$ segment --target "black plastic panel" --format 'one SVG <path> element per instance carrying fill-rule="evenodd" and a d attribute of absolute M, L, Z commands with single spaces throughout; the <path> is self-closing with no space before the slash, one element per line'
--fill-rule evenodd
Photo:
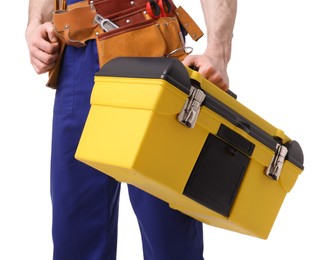
<path fill-rule="evenodd" d="M 184 190 L 183 194 L 204 206 L 227 217 L 230 215 L 231 208 L 244 175 L 249 161 L 248 157 L 216 136 L 210 134 L 207 139 L 192 172 Z"/>
<path fill-rule="evenodd" d="M 232 145 L 244 153 L 250 156 L 251 156 L 255 147 L 255 145 L 234 131 L 224 125 L 221 125 L 217 134 L 220 137 L 224 140 Z"/>

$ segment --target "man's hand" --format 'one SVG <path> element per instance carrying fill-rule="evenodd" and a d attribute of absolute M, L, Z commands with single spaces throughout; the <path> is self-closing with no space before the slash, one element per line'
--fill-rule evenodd
<path fill-rule="evenodd" d="M 195 66 L 202 75 L 220 88 L 226 92 L 229 87 L 229 81 L 227 71 L 227 66 L 231 57 L 231 46 L 233 35 L 233 30 L 236 16 L 237 6 L 237 0 L 201 0 L 201 4 L 206 24 L 207 38 L 207 44 L 205 52 L 201 55 L 195 55 L 186 57 L 183 62 L 186 66 Z"/>
<path fill-rule="evenodd" d="M 198 68 L 198 72 L 200 73 L 207 79 L 216 85 L 220 88 L 225 91 L 229 88 L 229 80 L 225 65 L 220 60 L 218 61 L 212 57 L 206 54 L 202 54 L 204 55 L 190 55 L 186 57 L 183 61 L 183 64 L 189 67 L 192 66 Z"/>
<path fill-rule="evenodd" d="M 31 29 L 28 28 L 26 32 L 26 38 L 29 50 L 30 56 L 30 61 L 36 72 L 40 74 L 47 72 L 52 68 L 53 68 L 58 57 L 59 53 L 59 45 L 58 40 L 53 30 L 53 26 L 51 22 L 47 22 Z"/>

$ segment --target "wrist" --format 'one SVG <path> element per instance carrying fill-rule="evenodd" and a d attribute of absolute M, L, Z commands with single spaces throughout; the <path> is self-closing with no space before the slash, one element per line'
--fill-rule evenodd
<path fill-rule="evenodd" d="M 232 39 L 225 39 L 221 41 L 208 41 L 207 47 L 204 53 L 206 55 L 212 59 L 217 60 L 223 64 L 224 65 L 221 66 L 226 67 L 230 60 L 231 56 L 231 51 Z"/>
<path fill-rule="evenodd" d="M 30 11 L 29 16 L 29 17 L 25 33 L 26 40 L 28 40 L 33 33 L 43 22 L 42 15 L 35 11 Z"/>

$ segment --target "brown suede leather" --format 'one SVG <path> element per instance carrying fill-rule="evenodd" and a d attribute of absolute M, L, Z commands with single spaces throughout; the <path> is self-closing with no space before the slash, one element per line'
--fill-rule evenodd
<path fill-rule="evenodd" d="M 164 54 L 166 49 L 166 45 L 164 41 L 160 40 L 162 37 L 160 31 L 152 20 L 132 27 L 126 31 L 118 34 L 112 35 L 111 34 L 109 38 L 104 36 L 100 38 L 97 38 L 97 47 L 100 67 L 110 60 L 116 57 L 123 56 L 132 56 L 141 57 L 143 56 L 160 57 Z"/>
<path fill-rule="evenodd" d="M 112 14 L 116 14 L 120 13 L 124 14 L 133 12 L 132 11 L 132 9 L 136 9 L 139 7 L 144 7 L 146 3 L 149 0 L 133 0 L 135 1 L 127 0 L 96 0 L 94 1 L 94 5 L 96 8 L 98 13 L 104 17 L 110 18 L 108 17 L 112 15 Z"/>
<path fill-rule="evenodd" d="M 181 24 L 184 28 L 189 34 L 193 40 L 197 41 L 198 40 L 203 36 L 203 32 L 201 30 L 187 12 L 186 12 L 181 6 L 177 8 L 175 12 Z"/>
<path fill-rule="evenodd" d="M 45 86 L 55 89 L 57 88 L 57 80 L 59 75 L 61 62 L 62 60 L 62 55 L 64 51 L 65 47 L 65 45 L 63 42 L 59 42 L 59 55 L 54 67 L 49 71 L 48 76 L 48 80 Z"/>
<path fill-rule="evenodd" d="M 135 17 L 136 21 L 123 25 L 118 29 L 101 34 L 96 38 L 100 68 L 107 62 L 115 57 L 124 56 L 149 57 L 158 57 L 167 56 L 173 51 L 178 50 L 173 55 L 181 60 L 185 58 L 187 54 L 184 49 L 182 35 L 178 21 L 176 17 L 162 17 L 156 20 L 150 18 L 141 12 L 137 13 L 142 17 Z M 134 15 L 128 13 L 128 17 L 115 15 L 109 18 L 118 24 L 120 24 L 128 19 L 133 19 Z"/>
<path fill-rule="evenodd" d="M 71 45 L 77 47 L 84 47 L 87 40 L 96 39 L 99 59 L 100 67 L 113 58 L 120 56 L 150 56 L 155 57 L 168 56 L 171 54 L 181 60 L 188 55 L 185 50 L 179 23 L 187 30 L 189 34 L 194 40 L 198 40 L 203 34 L 197 25 L 187 13 L 181 7 L 173 9 L 174 17 L 162 17 L 156 20 L 150 18 L 145 11 L 145 7 L 147 0 L 94 0 L 93 2 L 86 0 L 75 3 L 67 6 L 65 0 L 55 0 L 54 5 L 56 9 L 53 15 L 53 22 L 55 31 L 60 41 L 60 54 L 55 66 L 49 73 L 49 79 L 46 85 L 52 88 L 57 88 L 57 79 L 60 67 L 62 53 L 66 45 Z M 94 18 L 97 13 L 117 24 L 119 28 L 108 32 L 104 32 L 99 25 L 94 22 Z"/>
<path fill-rule="evenodd" d="M 98 24 L 94 22 L 94 18 L 97 13 L 101 15 L 105 18 L 109 18 L 119 26 L 121 27 L 129 25 L 128 23 L 133 24 L 141 22 L 146 20 L 143 14 L 147 0 L 124 1 L 98 0 L 93 1 L 93 5 L 89 3 L 92 1 L 85 0 L 67 6 L 65 10 L 61 9 L 57 10 L 53 13 L 53 19 L 54 29 L 61 41 L 63 41 L 68 45 L 72 45 L 76 47 L 80 47 L 85 46 L 85 42 L 91 39 L 95 39 L 98 35 L 103 33 L 103 31 Z M 54 1 L 60 5 L 57 0 Z"/>
<path fill-rule="evenodd" d="M 85 46 L 85 42 L 90 39 L 95 39 L 97 33 L 102 33 L 102 29 L 94 22 L 94 18 L 97 13 L 94 7 L 87 6 L 83 6 L 70 10 L 59 10 L 54 12 L 53 17 L 54 30 L 62 42 L 64 42 L 68 45 L 79 47 Z M 81 18 L 84 17 L 84 19 Z"/>

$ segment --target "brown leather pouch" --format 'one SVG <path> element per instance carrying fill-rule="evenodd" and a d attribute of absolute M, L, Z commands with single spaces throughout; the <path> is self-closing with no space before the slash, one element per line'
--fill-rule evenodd
<path fill-rule="evenodd" d="M 97 12 L 94 6 L 90 6 L 87 1 L 83 1 L 68 6 L 67 10 L 56 10 L 53 14 L 53 20 L 54 28 L 55 32 L 60 40 L 66 44 L 71 45 L 75 47 L 81 47 L 85 46 L 86 41 L 91 39 L 95 39 L 97 34 L 103 32 L 101 28 L 94 21 L 94 17 L 96 16 Z"/>
<path fill-rule="evenodd" d="M 94 18 L 96 14 L 96 10 L 94 6 L 90 5 L 88 1 L 81 1 L 71 5 L 66 6 L 65 0 L 59 2 L 55 0 L 55 10 L 53 14 L 53 20 L 54 30 L 58 38 L 59 42 L 59 56 L 54 67 L 49 71 L 49 78 L 46 86 L 56 89 L 57 85 L 57 81 L 61 64 L 63 53 L 66 45 L 71 45 L 77 47 L 81 47 L 85 46 L 86 41 L 91 39 L 95 39 L 97 34 L 103 32 L 101 28 L 94 22 Z"/>
<path fill-rule="evenodd" d="M 59 53 L 58 58 L 54 66 L 48 73 L 48 80 L 46 84 L 46 86 L 52 88 L 52 89 L 56 89 L 57 87 L 57 82 L 60 70 L 60 67 L 62 60 L 63 53 L 65 48 L 65 44 L 63 42 L 59 42 Z"/>
<path fill-rule="evenodd" d="M 185 50 L 180 26 L 176 17 L 162 17 L 156 20 L 150 19 L 142 19 L 141 21 L 126 25 L 114 30 L 102 34 L 96 37 L 100 68 L 101 67 L 110 60 L 116 57 L 122 56 L 151 57 L 174 56 L 182 60 L 188 55 Z M 116 18 L 111 20 L 117 23 Z"/>
<path fill-rule="evenodd" d="M 175 13 L 180 22 L 183 27 L 189 34 L 193 40 L 197 41 L 203 36 L 203 32 L 201 30 L 194 21 L 188 13 L 180 6 L 175 10 Z"/>

